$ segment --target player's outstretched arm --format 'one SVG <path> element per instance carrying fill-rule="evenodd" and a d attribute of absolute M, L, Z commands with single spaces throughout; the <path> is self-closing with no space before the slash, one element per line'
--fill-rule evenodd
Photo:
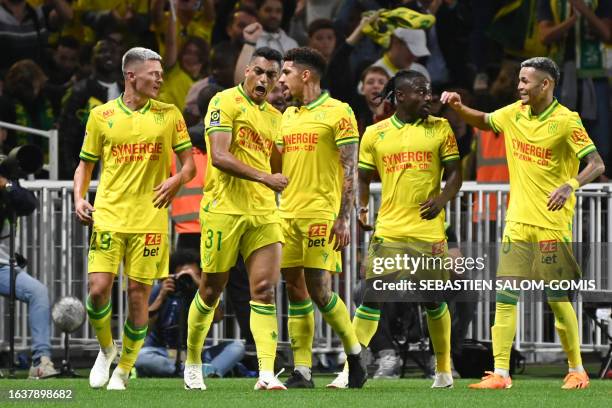
<path fill-rule="evenodd" d="M 348 245 L 350 241 L 349 216 L 351 211 L 355 204 L 356 168 L 358 147 L 357 143 L 344 145 L 339 147 L 340 158 L 340 162 L 343 169 L 343 179 L 340 210 L 337 218 L 330 232 L 329 241 L 333 242 L 335 236 L 334 250 L 339 251 Z"/>
<path fill-rule="evenodd" d="M 547 206 L 549 211 L 557 211 L 561 209 L 574 190 L 582 186 L 591 182 L 605 172 L 605 166 L 603 160 L 597 151 L 593 151 L 582 158 L 581 162 L 586 165 L 579 173 L 575 179 L 569 180 L 551 193 Z"/>
<path fill-rule="evenodd" d="M 359 168 L 358 172 L 358 222 L 363 230 L 368 231 L 372 230 L 373 226 L 368 223 L 368 210 L 370 191 L 370 184 L 375 174 L 375 171 Z"/>
<path fill-rule="evenodd" d="M 178 158 L 181 163 L 181 170 L 176 174 L 168 178 L 158 185 L 154 187 L 155 194 L 153 200 L 154 208 L 164 208 L 169 206 L 174 197 L 178 192 L 183 184 L 185 184 L 195 177 L 196 171 L 191 149 L 186 149 L 176 153 Z"/>
<path fill-rule="evenodd" d="M 444 171 L 447 175 L 447 179 L 444 187 L 440 195 L 429 199 L 420 204 L 420 212 L 421 218 L 428 220 L 435 218 L 445 206 L 447 202 L 455 196 L 460 189 L 462 183 L 461 164 L 460 160 L 453 160 L 444 164 Z"/>
<path fill-rule="evenodd" d="M 231 133 L 220 131 L 209 134 L 210 146 L 210 157 L 212 166 L 235 177 L 257 182 L 261 183 L 273 190 L 277 192 L 282 192 L 288 184 L 288 179 L 280 173 L 270 174 L 260 171 L 244 163 L 236 158 L 229 150 L 231 143 Z"/>
<path fill-rule="evenodd" d="M 73 182 L 73 198 L 76 215 L 80 222 L 89 225 L 93 225 L 93 219 L 90 214 L 95 211 L 94 207 L 84 198 L 88 190 L 93 170 L 95 166 L 95 163 L 81 160 L 75 172 Z"/>
<path fill-rule="evenodd" d="M 450 92 L 444 91 L 440 98 L 440 103 L 446 103 L 462 117 L 470 125 L 483 130 L 490 130 L 491 128 L 488 122 L 487 117 L 488 114 L 468 107 L 462 103 L 460 95 L 455 92 Z"/>

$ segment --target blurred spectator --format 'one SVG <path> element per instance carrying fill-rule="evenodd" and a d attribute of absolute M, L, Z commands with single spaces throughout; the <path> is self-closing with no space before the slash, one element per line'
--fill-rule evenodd
<path fill-rule="evenodd" d="M 62 22 L 72 19 L 72 10 L 65 0 L 54 0 L 49 2 L 49 6 L 32 7 L 24 0 L 0 0 L 0 40 L 3 55 L 0 61 L 0 75 L 4 74 L 8 68 L 18 61 L 24 59 L 30 59 L 42 65 L 44 57 L 43 53 L 48 41 L 49 30 L 59 27 Z"/>
<path fill-rule="evenodd" d="M 176 349 L 185 348 L 186 342 L 188 309 L 200 283 L 202 273 L 199 264 L 199 257 L 197 252 L 188 250 L 177 250 L 170 258 L 170 270 L 172 275 L 153 286 L 149 300 L 149 332 L 139 353 L 135 366 L 139 375 L 155 377 L 168 377 L 176 375 L 182 375 L 182 365 L 176 366 Z M 202 354 L 203 370 L 204 376 L 224 377 L 243 357 L 245 350 L 244 344 L 238 340 L 234 340 L 207 347 Z M 215 310 L 213 321 L 218 322 L 223 319 L 223 306 L 219 305 Z"/>
<path fill-rule="evenodd" d="M 328 64 L 336 47 L 337 42 L 337 38 L 334 26 L 332 20 L 323 19 L 319 19 L 313 21 L 308 27 L 308 46 L 315 49 L 321 53 Z"/>
<path fill-rule="evenodd" d="M 362 136 L 366 127 L 371 125 L 376 122 L 379 117 L 385 116 L 383 100 L 384 98 L 381 94 L 390 77 L 384 68 L 377 66 L 372 66 L 363 71 L 359 87 L 359 95 L 351 105 L 354 109 L 358 125 L 359 133 Z"/>
<path fill-rule="evenodd" d="M 27 261 L 20 255 L 18 259 L 19 266 L 15 265 L 15 298 L 28 304 L 28 323 L 32 344 L 32 365 L 29 371 L 29 379 L 35 379 L 43 378 L 58 375 L 51 360 L 50 325 L 50 312 L 49 297 L 47 287 L 24 270 Z M 10 271 L 9 224 L 7 206 L 7 201 L 14 208 L 16 208 L 17 216 L 29 215 L 37 207 L 38 201 L 33 193 L 21 187 L 18 182 L 13 181 L 11 188 L 6 184 L 10 181 L 0 175 L 0 191 L 3 195 L 3 202 L 0 208 L 0 296 L 10 296 Z"/>
<path fill-rule="evenodd" d="M 158 99 L 164 102 L 173 104 L 183 111 L 185 104 L 185 99 L 192 84 L 203 76 L 207 67 L 208 62 L 209 46 L 202 38 L 196 37 L 189 37 L 183 42 L 179 52 L 177 47 L 176 34 L 176 21 L 172 19 L 168 20 L 167 29 L 165 54 L 162 54 L 164 66 L 164 81 Z"/>
<path fill-rule="evenodd" d="M 443 1 L 438 1 L 439 7 L 435 13 L 436 19 L 435 30 L 437 37 L 439 46 L 445 61 L 449 77 L 449 82 L 455 86 L 459 86 L 465 88 L 471 87 L 473 78 L 473 68 L 471 65 L 468 52 L 470 39 L 470 34 L 472 27 L 472 7 L 470 1 L 462 0 L 445 0 Z"/>
<path fill-rule="evenodd" d="M 286 110 L 288 104 L 282 92 L 281 86 L 277 83 L 271 92 L 267 95 L 267 102 L 269 103 L 282 113 Z"/>
<path fill-rule="evenodd" d="M 120 77 L 120 56 L 117 45 L 111 40 L 100 40 L 94 47 L 92 59 L 93 71 L 89 77 L 78 82 L 68 91 L 59 121 L 59 155 L 62 164 L 59 168 L 59 179 L 72 179 L 76 168 L 79 162 L 79 154 L 83 141 L 87 119 L 90 111 L 97 106 L 119 97 L 122 91 Z"/>
<path fill-rule="evenodd" d="M 283 16 L 283 2 L 280 0 L 256 0 L 255 2 L 258 20 L 263 29 L 254 41 L 247 41 L 247 43 L 252 42 L 255 48 L 265 47 L 269 47 L 278 51 L 283 55 L 289 50 L 298 46 L 297 42 L 293 38 L 289 37 L 281 27 Z"/>
<path fill-rule="evenodd" d="M 151 5 L 151 15 L 153 28 L 157 35 L 159 51 L 162 56 L 166 53 L 165 48 L 167 41 L 165 37 L 168 32 L 168 25 L 171 19 L 176 21 L 176 48 L 180 50 L 188 37 L 196 37 L 200 38 L 210 45 L 211 43 L 212 30 L 215 19 L 215 15 L 214 0 L 152 0 Z M 164 11 L 164 6 L 168 3 L 168 11 Z M 169 3 L 173 1 L 174 5 Z"/>
<path fill-rule="evenodd" d="M 426 33 L 422 30 L 418 30 L 402 28 L 395 29 L 391 38 L 389 49 L 384 53 L 383 57 L 373 64 L 375 66 L 380 66 L 384 68 L 390 76 L 394 75 L 400 70 L 414 70 L 423 74 L 429 80 L 430 76 L 426 68 L 421 63 L 416 62 L 418 58 L 429 56 L 430 52 L 427 47 L 426 42 Z"/>
<path fill-rule="evenodd" d="M 226 50 L 223 44 L 219 44 L 213 48 L 210 58 L 210 75 L 192 84 L 185 99 L 185 106 L 183 112 L 185 120 L 188 126 L 191 126 L 202 120 L 202 118 L 206 112 L 207 106 L 204 106 L 204 111 L 199 110 L 197 101 L 200 91 L 207 86 L 212 85 L 216 85 L 222 89 L 226 89 L 234 86 L 234 69 L 238 55 L 232 49 Z"/>
<path fill-rule="evenodd" d="M 255 10 L 249 7 L 241 6 L 234 11 L 231 15 L 226 28 L 227 37 L 231 45 L 237 48 L 238 52 L 241 49 L 243 40 L 243 31 L 245 27 L 257 21 L 257 15 Z"/>
<path fill-rule="evenodd" d="M 372 44 L 370 40 L 364 37 L 363 28 L 376 19 L 378 14 L 376 13 L 367 17 L 362 17 L 359 23 L 345 40 L 338 36 L 336 48 L 327 67 L 327 71 L 321 82 L 323 87 L 328 89 L 331 95 L 335 98 L 347 102 L 354 107 L 356 97 L 358 100 L 357 87 L 358 80 L 361 75 L 361 68 L 369 66 L 371 61 L 367 62 L 364 67 L 356 66 L 354 55 L 358 53 L 364 42 Z"/>
<path fill-rule="evenodd" d="M 297 0 L 295 11 L 292 17 L 289 32 L 290 36 L 296 40 L 301 46 L 306 45 L 310 36 L 310 25 L 317 20 L 332 20 L 336 14 L 343 0 Z"/>
<path fill-rule="evenodd" d="M 490 87 L 476 94 L 474 105 L 477 109 L 487 112 L 491 112 L 497 109 L 507 105 L 517 100 L 518 96 L 517 85 L 520 68 L 520 64 L 513 61 L 503 61 L 497 75 Z"/>
<path fill-rule="evenodd" d="M 33 60 L 23 60 L 14 64 L 9 70 L 5 77 L 4 94 L 0 96 L 0 120 L 28 127 L 44 130 L 48 130 L 53 127 L 56 114 L 53 110 L 50 102 L 43 91 L 47 78 L 41 68 Z M 0 130 L 0 138 L 4 152 L 8 153 L 13 147 L 29 143 L 39 145 L 47 156 L 48 150 L 48 139 L 22 132 Z"/>
<path fill-rule="evenodd" d="M 78 15 L 84 25 L 89 26 L 93 31 L 94 37 L 86 38 L 87 42 L 95 41 L 95 39 L 107 38 L 110 33 L 120 32 L 123 38 L 118 43 L 123 45 L 127 48 L 134 46 L 151 46 L 152 39 L 149 34 L 149 0 L 77 0 Z M 91 35 L 88 31 L 85 35 Z"/>
<path fill-rule="evenodd" d="M 64 95 L 68 89 L 75 81 L 75 75 L 79 67 L 79 61 L 80 43 L 74 37 L 61 37 L 52 53 L 49 53 L 45 67 L 45 71 L 48 78 L 46 85 L 46 92 L 53 106 L 53 110 L 58 113 L 61 109 L 61 102 Z"/>
<path fill-rule="evenodd" d="M 612 158 L 610 154 L 610 89 L 608 73 L 606 72 L 603 45 L 612 41 L 612 1 L 598 1 L 570 0 L 566 3 L 549 0 L 539 0 L 537 17 L 539 22 L 542 42 L 549 47 L 550 55 L 561 67 L 562 75 L 561 86 L 556 88 L 561 103 L 570 109 L 578 112 L 589 134 L 609 169 Z"/>

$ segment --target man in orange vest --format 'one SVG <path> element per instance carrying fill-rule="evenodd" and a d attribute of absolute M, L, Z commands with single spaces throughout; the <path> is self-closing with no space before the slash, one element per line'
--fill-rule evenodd
<path fill-rule="evenodd" d="M 496 134 L 493 130 L 483 130 L 475 129 L 474 138 L 473 150 L 476 156 L 476 181 L 479 183 L 509 183 L 509 175 L 506 158 L 506 153 L 503 133 Z M 485 193 L 483 201 L 483 209 L 479 212 L 478 199 L 477 195 L 474 199 L 473 212 L 473 222 L 476 223 L 485 219 L 486 201 L 488 196 L 489 212 L 489 220 L 494 222 L 497 218 L 497 193 Z M 478 214 L 482 211 L 482 215 Z"/>

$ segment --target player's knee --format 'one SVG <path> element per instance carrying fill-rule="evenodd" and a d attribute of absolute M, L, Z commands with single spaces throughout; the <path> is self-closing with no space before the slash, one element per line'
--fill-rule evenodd
<path fill-rule="evenodd" d="M 211 306 L 215 304 L 215 303 L 220 297 L 224 289 L 224 286 L 214 285 L 207 285 L 202 289 L 200 289 L 200 295 L 205 304 Z"/>
<path fill-rule="evenodd" d="M 251 296 L 253 300 L 261 303 L 270 304 L 274 303 L 274 294 L 275 284 L 270 280 L 262 279 L 253 286 Z"/>
<path fill-rule="evenodd" d="M 309 296 L 307 289 L 302 285 L 297 285 L 286 281 L 286 288 L 288 296 L 290 301 L 294 302 L 298 302 L 305 301 Z"/>
<path fill-rule="evenodd" d="M 325 287 L 317 288 L 310 291 L 310 294 L 313 302 L 320 308 L 326 307 L 331 299 L 332 293 L 330 289 Z"/>

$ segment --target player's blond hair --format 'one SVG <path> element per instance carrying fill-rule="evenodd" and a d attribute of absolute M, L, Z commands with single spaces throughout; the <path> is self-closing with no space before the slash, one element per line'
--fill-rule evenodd
<path fill-rule="evenodd" d="M 127 66 L 134 62 L 144 62 L 150 60 L 162 61 L 162 57 L 156 52 L 150 49 L 142 47 L 133 47 L 124 54 L 122 58 L 122 71 L 125 76 Z"/>

